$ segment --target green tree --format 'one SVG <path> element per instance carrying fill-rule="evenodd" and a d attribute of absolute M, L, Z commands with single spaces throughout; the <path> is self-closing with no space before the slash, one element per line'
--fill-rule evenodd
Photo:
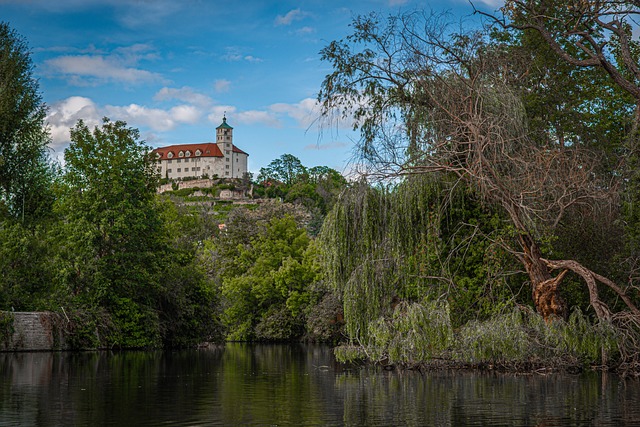
<path fill-rule="evenodd" d="M 298 180 L 306 173 L 306 169 L 298 158 L 290 154 L 284 154 L 279 158 L 274 160 L 266 167 L 261 169 L 257 178 L 259 182 L 270 181 L 277 181 L 289 186 L 293 184 Z"/>
<path fill-rule="evenodd" d="M 113 345 L 140 347 L 159 344 L 158 314 L 155 310 L 161 289 L 160 280 L 163 256 L 167 252 L 168 242 L 156 201 L 155 193 L 157 178 L 153 162 L 148 158 L 149 148 L 139 141 L 138 131 L 128 127 L 123 121 L 112 122 L 105 118 L 101 127 L 96 127 L 92 132 L 81 120 L 71 131 L 72 144 L 65 150 L 64 189 L 59 206 L 60 212 L 66 223 L 62 230 L 67 247 L 63 254 L 65 275 L 64 280 L 83 306 L 105 308 L 113 317 L 115 327 L 109 339 Z"/>
<path fill-rule="evenodd" d="M 288 340 L 301 337 L 304 332 L 305 315 L 312 298 L 309 288 L 318 278 L 319 271 L 314 250 L 310 245 L 311 240 L 304 228 L 300 226 L 293 206 L 280 205 L 272 209 L 268 208 L 257 211 L 236 210 L 229 217 L 224 231 L 217 237 L 207 243 L 206 255 L 209 260 L 211 273 L 216 277 L 222 292 L 224 309 L 223 320 L 228 330 L 228 340 Z"/>
<path fill-rule="evenodd" d="M 50 188 L 51 180 L 51 168 L 48 163 L 46 147 L 49 137 L 45 124 L 46 108 L 39 93 L 38 82 L 33 76 L 33 67 L 27 44 L 7 23 L 0 22 L 0 215 L 7 214 L 12 218 L 24 220 L 37 216 L 48 214 L 52 201 Z"/>

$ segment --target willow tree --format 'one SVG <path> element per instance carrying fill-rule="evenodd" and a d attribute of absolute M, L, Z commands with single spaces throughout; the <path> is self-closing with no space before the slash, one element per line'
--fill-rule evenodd
<path fill-rule="evenodd" d="M 529 275 L 533 302 L 538 312 L 547 319 L 566 316 L 569 308 L 561 296 L 559 287 L 568 270 L 574 271 L 584 279 L 590 295 L 590 303 L 599 319 L 610 319 L 611 309 L 600 299 L 597 283 L 602 283 L 617 294 L 636 317 L 640 313 L 624 289 L 573 259 L 546 259 L 540 245 L 541 240 L 552 235 L 554 230 L 566 216 L 575 214 L 596 216 L 605 221 L 618 203 L 620 180 L 616 173 L 602 173 L 603 152 L 580 144 L 559 148 L 556 141 L 533 139 L 529 128 L 527 113 L 520 94 L 512 84 L 512 72 L 509 62 L 495 52 L 481 33 L 447 35 L 447 28 L 437 17 L 411 13 L 383 20 L 375 15 L 356 18 L 353 23 L 353 34 L 343 40 L 331 42 L 322 52 L 322 59 L 331 63 L 334 71 L 325 77 L 319 97 L 325 118 L 335 117 L 336 112 L 354 121 L 354 127 L 361 130 L 361 138 L 357 146 L 358 163 L 364 165 L 369 175 L 386 178 L 438 172 L 457 176 L 456 185 L 462 184 L 476 191 L 487 203 L 501 208 L 515 232 L 513 252 Z"/>

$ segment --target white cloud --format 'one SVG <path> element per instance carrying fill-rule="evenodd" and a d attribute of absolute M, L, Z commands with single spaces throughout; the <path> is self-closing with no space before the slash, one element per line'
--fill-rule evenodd
<path fill-rule="evenodd" d="M 262 62 L 261 58 L 256 57 L 242 53 L 238 47 L 227 47 L 226 52 L 222 57 L 223 60 L 231 62 L 236 62 L 244 60 L 250 62 Z"/>
<path fill-rule="evenodd" d="M 304 128 L 307 128 L 317 121 L 320 114 L 319 111 L 319 106 L 316 100 L 312 98 L 306 98 L 296 104 L 291 104 L 279 103 L 271 105 L 269 109 L 275 113 L 284 114 L 297 121 L 299 125 Z"/>
<path fill-rule="evenodd" d="M 74 126 L 81 119 L 90 127 L 97 125 L 101 122 L 101 116 L 96 105 L 91 99 L 77 96 L 73 96 L 52 105 L 46 119 L 49 125 L 52 139 L 51 147 L 58 153 L 61 153 L 70 140 L 70 136 L 69 129 Z"/>
<path fill-rule="evenodd" d="M 144 126 L 156 131 L 168 131 L 173 129 L 180 124 L 194 124 L 201 118 L 202 114 L 196 107 L 185 105 L 176 106 L 168 110 L 154 108 L 150 108 L 136 104 L 131 104 L 127 106 L 114 106 L 108 105 L 104 107 L 107 116 L 114 119 L 123 120 L 135 127 Z"/>
<path fill-rule="evenodd" d="M 107 82 L 116 82 L 130 84 L 149 82 L 164 81 L 161 75 L 139 68 L 138 63 L 142 61 L 156 60 L 159 56 L 150 45 L 143 44 L 133 44 L 135 45 L 118 47 L 111 52 L 98 51 L 92 44 L 88 49 L 76 50 L 82 54 L 72 55 L 63 55 L 45 61 L 45 70 L 55 77 L 67 78 L 72 84 L 81 85 L 94 85 Z"/>
<path fill-rule="evenodd" d="M 57 153 L 70 143 L 69 129 L 76 125 L 77 121 L 82 119 L 90 128 L 100 124 L 102 117 L 108 117 L 114 120 L 122 120 L 127 122 L 130 126 L 138 128 L 143 127 L 149 132 L 162 132 L 171 130 L 182 124 L 195 124 L 202 120 L 205 110 L 195 105 L 178 105 L 168 109 L 149 108 L 138 104 L 132 104 L 125 106 L 108 105 L 100 107 L 89 98 L 73 96 L 52 105 L 47 118 L 52 138 L 51 146 Z"/>
<path fill-rule="evenodd" d="M 303 19 L 307 14 L 299 9 L 294 9 L 290 11 L 284 15 L 278 15 L 275 19 L 275 26 L 284 26 L 291 25 L 294 21 L 298 21 Z"/>
<path fill-rule="evenodd" d="M 157 92 L 154 96 L 154 100 L 159 101 L 169 101 L 174 99 L 204 108 L 209 107 L 212 103 L 212 99 L 209 97 L 203 94 L 195 92 L 192 88 L 185 86 L 181 88 L 174 88 L 164 87 Z"/>
<path fill-rule="evenodd" d="M 296 33 L 300 35 L 304 35 L 311 34 L 316 32 L 315 28 L 307 26 L 306 26 L 297 30 Z"/>
<path fill-rule="evenodd" d="M 228 80 L 224 79 L 220 79 L 215 81 L 214 85 L 215 91 L 220 93 L 229 91 L 231 84 L 232 83 Z"/>
<path fill-rule="evenodd" d="M 162 80 L 161 75 L 144 70 L 124 66 L 108 58 L 100 56 L 62 56 L 45 61 L 45 65 L 55 72 L 68 77 L 72 83 L 79 85 L 90 84 L 94 84 L 101 81 L 112 81 L 128 83 L 138 83 Z"/>

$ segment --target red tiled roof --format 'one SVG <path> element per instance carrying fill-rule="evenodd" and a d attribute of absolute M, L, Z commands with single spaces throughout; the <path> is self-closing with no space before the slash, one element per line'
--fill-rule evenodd
<path fill-rule="evenodd" d="M 178 153 L 181 151 L 185 152 L 190 151 L 191 153 L 190 157 L 223 157 L 223 154 L 217 144 L 212 142 L 204 142 L 206 143 L 184 144 L 180 144 L 157 148 L 153 150 L 153 153 L 160 155 L 159 160 L 163 160 L 168 159 L 167 154 L 170 152 L 174 153 L 172 158 L 181 158 Z M 233 152 L 240 153 L 248 155 L 248 154 L 233 145 Z M 196 156 L 196 151 L 198 150 L 202 151 L 200 156 Z"/>

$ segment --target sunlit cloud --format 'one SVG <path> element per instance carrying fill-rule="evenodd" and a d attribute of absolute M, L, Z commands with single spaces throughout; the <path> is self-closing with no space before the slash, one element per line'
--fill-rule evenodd
<path fill-rule="evenodd" d="M 90 127 L 98 125 L 101 120 L 101 116 L 96 105 L 91 99 L 77 96 L 73 96 L 52 105 L 49 110 L 46 120 L 49 126 L 52 140 L 51 147 L 56 153 L 61 153 L 64 148 L 70 142 L 70 134 L 69 130 L 81 119 Z"/>

